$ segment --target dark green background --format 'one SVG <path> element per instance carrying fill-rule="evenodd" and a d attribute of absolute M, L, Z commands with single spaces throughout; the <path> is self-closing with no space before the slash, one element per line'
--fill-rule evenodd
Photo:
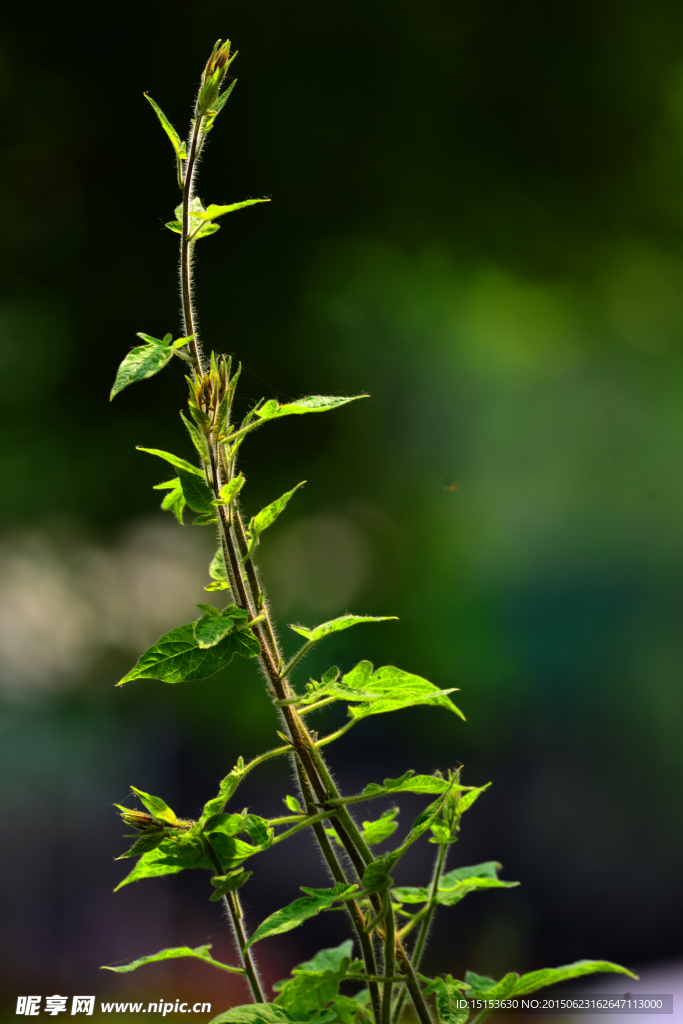
<path fill-rule="evenodd" d="M 0 36 L 2 94 L 0 376 L 2 527 L 6 554 L 33 538 L 68 558 L 80 543 L 115 552 L 130 523 L 157 515 L 159 469 L 134 444 L 191 454 L 176 413 L 184 396 L 180 364 L 106 402 L 117 366 L 138 332 L 179 334 L 175 237 L 162 228 L 177 201 L 171 150 L 141 92 L 148 89 L 183 133 L 197 76 L 215 37 L 229 34 L 239 49 L 236 90 L 210 139 L 198 190 L 207 203 L 268 194 L 274 201 L 225 219 L 221 233 L 198 246 L 197 294 L 205 343 L 244 361 L 242 399 L 369 391 L 373 398 L 330 414 L 270 425 L 244 447 L 249 515 L 303 477 L 309 482 L 262 544 L 264 572 L 289 621 L 315 622 L 347 609 L 335 605 L 335 544 L 348 542 L 362 564 L 349 611 L 400 615 L 400 622 L 350 631 L 306 664 L 311 673 L 366 656 L 456 687 L 467 725 L 428 708 L 363 723 L 332 756 L 342 786 L 464 762 L 466 782 L 495 782 L 466 822 L 451 864 L 498 858 L 522 888 L 477 896 L 442 916 L 428 959 L 432 969 L 502 973 L 600 956 L 635 965 L 680 954 L 681 876 L 683 513 L 683 9 L 673 0 L 538 2 L 418 0 L 162 3 L 80 6 L 39 2 L 5 11 Z M 164 796 L 181 815 L 193 815 L 240 753 L 249 757 L 271 742 L 273 718 L 255 671 L 245 663 L 206 683 L 176 688 L 146 681 L 115 692 L 112 685 L 134 656 L 124 645 L 98 643 L 88 663 L 57 688 L 7 689 L 3 698 L 4 886 L 8 907 L 3 936 L 7 991 L 219 991 L 222 980 L 181 965 L 121 979 L 97 973 L 98 965 L 213 936 L 218 954 L 230 948 L 204 878 L 149 882 L 110 895 L 124 869 L 110 859 L 124 848 L 112 809 L 131 783 Z M 250 924 L 325 876 L 304 842 L 265 856 L 245 894 Z M 344 938 L 340 917 L 263 946 L 263 970 L 272 981 L 320 945 Z M 243 792 L 253 810 L 276 814 L 287 785 L 266 768 Z M 312 528 L 318 548 L 301 574 L 286 561 Z M 427 848 L 406 862 L 405 882 L 423 882 L 429 869 Z"/>

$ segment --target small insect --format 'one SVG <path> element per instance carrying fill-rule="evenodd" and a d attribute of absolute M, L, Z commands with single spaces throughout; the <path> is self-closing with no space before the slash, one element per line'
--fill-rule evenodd
<path fill-rule="evenodd" d="M 451 484 L 445 486 L 443 489 L 448 492 L 453 492 L 458 490 L 458 486 L 456 482 L 452 482 Z"/>

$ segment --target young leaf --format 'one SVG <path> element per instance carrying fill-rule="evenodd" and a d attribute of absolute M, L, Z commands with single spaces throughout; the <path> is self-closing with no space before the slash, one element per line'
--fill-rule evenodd
<path fill-rule="evenodd" d="M 236 790 L 246 773 L 243 760 L 240 758 L 238 763 L 228 775 L 221 781 L 217 797 L 211 799 L 205 804 L 200 818 L 198 824 L 202 826 L 213 816 L 222 812 L 224 808 Z"/>
<path fill-rule="evenodd" d="M 308 640 L 314 642 L 319 640 L 331 633 L 346 629 L 356 624 L 370 622 L 380 622 L 399 618 L 395 616 L 384 616 L 380 617 L 372 616 L 358 616 L 348 614 L 321 624 L 316 627 L 310 629 L 303 626 L 290 624 L 290 629 L 304 637 Z"/>
<path fill-rule="evenodd" d="M 259 816 L 251 814 L 246 814 L 243 820 L 243 830 L 255 844 L 262 845 L 270 842 L 271 837 L 273 834 L 273 829 L 269 827 L 267 821 Z"/>
<path fill-rule="evenodd" d="M 392 899 L 397 902 L 403 904 L 413 904 L 426 903 L 429 899 L 429 890 L 423 887 L 396 887 L 391 890 Z"/>
<path fill-rule="evenodd" d="M 361 834 L 363 839 L 368 846 L 379 844 L 391 836 L 397 830 L 398 824 L 395 819 L 398 813 L 398 808 L 393 808 L 384 812 L 380 818 L 372 822 L 368 821 L 363 821 L 363 830 Z"/>
<path fill-rule="evenodd" d="M 338 947 L 321 951 L 310 961 L 298 965 L 292 970 L 293 978 L 276 984 L 273 989 L 280 992 L 275 1003 L 289 1010 L 310 1014 L 323 1011 L 326 1005 L 338 995 L 340 981 L 346 976 L 349 969 L 351 952 L 353 944 L 352 940 L 347 940 Z"/>
<path fill-rule="evenodd" d="M 373 715 L 401 709 L 420 704 L 425 704 L 444 707 L 464 719 L 464 714 L 445 696 L 456 688 L 440 690 L 433 684 L 418 676 L 408 673 L 393 666 L 384 666 L 373 673 L 371 662 L 363 661 L 342 678 L 345 685 L 357 688 L 366 689 L 379 695 L 376 699 L 348 709 L 350 717 L 357 720 Z"/>
<path fill-rule="evenodd" d="M 160 122 L 172 144 L 177 157 L 184 160 L 187 158 L 185 143 L 181 139 L 163 112 L 153 99 L 146 93 L 144 93 L 145 98 L 149 101 L 155 111 Z"/>
<path fill-rule="evenodd" d="M 600 972 L 623 974 L 636 979 L 637 975 L 625 968 L 612 962 L 589 960 L 582 960 L 571 964 L 552 969 L 543 969 L 523 975 L 516 980 L 510 991 L 510 995 L 525 995 L 536 991 L 547 986 L 563 981 Z M 490 993 L 495 990 L 490 990 L 487 994 L 487 998 L 491 997 Z"/>
<path fill-rule="evenodd" d="M 298 415 L 313 412 L 319 412 L 331 410 L 358 399 L 370 396 L 365 394 L 347 397 L 327 396 L 315 395 L 300 399 L 295 402 L 279 405 L 276 400 L 270 400 L 260 409 L 255 414 L 263 421 L 294 414 Z"/>
<path fill-rule="evenodd" d="M 250 630 L 235 630 L 214 646 L 206 650 L 200 648 L 194 637 L 194 622 L 177 628 L 164 635 L 142 655 L 135 666 L 119 681 L 118 686 L 138 678 L 150 678 L 169 683 L 176 683 L 206 678 L 213 675 L 228 664 L 236 653 L 246 657 L 256 657 L 260 650 L 258 642 Z"/>
<path fill-rule="evenodd" d="M 209 954 L 212 947 L 210 943 L 203 946 L 192 948 L 184 946 L 164 949 L 154 954 L 141 957 L 125 965 L 112 967 L 108 966 L 101 968 L 119 973 L 127 973 L 147 964 L 172 959 L 188 957 L 196 958 L 226 971 L 237 973 L 245 973 L 242 969 L 234 968 L 213 959 Z"/>
<path fill-rule="evenodd" d="M 398 779 L 385 779 L 383 785 L 373 783 L 366 786 L 361 794 L 365 797 L 372 798 L 382 795 L 399 792 L 426 793 L 443 793 L 450 787 L 447 780 L 436 775 L 415 775 L 414 771 L 410 770 Z"/>
<path fill-rule="evenodd" d="M 436 897 L 438 903 L 447 906 L 452 906 L 459 902 L 465 895 L 472 891 L 503 887 L 510 888 L 518 886 L 519 882 L 498 880 L 497 871 L 502 866 L 496 862 L 486 862 L 477 866 L 459 868 L 449 872 L 440 879 Z"/>
<path fill-rule="evenodd" d="M 181 409 L 180 415 L 184 425 L 188 432 L 195 448 L 204 462 L 209 463 L 209 455 L 207 443 L 205 438 L 196 427 L 194 423 L 187 419 Z"/>
<path fill-rule="evenodd" d="M 309 1015 L 287 1010 L 283 1007 L 268 1003 L 253 1003 L 234 1007 L 220 1014 L 212 1019 L 208 1024 L 330 1024 L 335 1018 L 335 1012 L 330 1010 L 312 1018 Z"/>
<path fill-rule="evenodd" d="M 302 481 L 291 490 L 263 509 L 250 520 L 247 532 L 249 547 L 244 561 L 249 559 L 258 543 L 260 534 L 274 522 L 285 507 L 292 496 L 306 481 Z"/>
<path fill-rule="evenodd" d="M 316 703 L 324 698 L 334 697 L 338 700 L 345 700 L 349 702 L 373 700 L 380 695 L 368 691 L 350 687 L 341 682 L 334 680 L 326 683 L 323 676 L 322 684 L 313 683 L 308 692 L 301 698 L 300 705 L 305 706 Z"/>
<path fill-rule="evenodd" d="M 232 204 L 222 206 L 211 204 L 204 210 L 191 211 L 189 215 L 193 218 L 210 221 L 229 213 L 258 203 L 269 202 L 270 198 L 259 198 L 255 199 L 250 199 Z"/>
<path fill-rule="evenodd" d="M 185 460 L 170 453 L 155 449 L 148 449 L 141 446 L 136 446 L 136 449 L 156 456 L 163 459 L 168 462 L 176 468 L 183 471 L 188 474 L 194 475 L 204 480 L 204 473 L 195 466 Z"/>
<path fill-rule="evenodd" d="M 171 824 L 175 824 L 177 821 L 176 815 L 161 798 L 146 793 L 131 785 L 131 789 L 136 795 L 155 820 Z"/>
<path fill-rule="evenodd" d="M 186 504 L 179 478 L 176 478 L 154 486 L 153 489 L 164 490 L 169 490 L 169 492 L 163 499 L 161 505 L 161 509 L 170 511 L 174 514 L 180 525 L 183 525 L 183 512 Z"/>
<path fill-rule="evenodd" d="M 398 859 L 393 852 L 384 854 L 378 857 L 367 866 L 363 875 L 362 880 L 364 888 L 372 892 L 378 892 L 391 886 L 393 881 L 389 874 L 389 872 Z"/>
<path fill-rule="evenodd" d="M 303 814 L 304 812 L 297 798 L 288 795 L 283 799 L 288 809 L 294 813 L 299 814 Z"/>
<path fill-rule="evenodd" d="M 115 859 L 119 860 L 136 857 L 149 852 L 159 847 L 166 837 L 162 828 L 155 828 L 148 831 L 144 832 L 131 848 L 123 854 Z"/>
<path fill-rule="evenodd" d="M 116 892 L 126 885 L 145 878 L 157 877 L 177 873 L 184 869 L 184 865 L 170 860 L 164 849 L 158 848 L 142 855 L 130 873 L 118 884 L 114 890 Z"/>
<path fill-rule="evenodd" d="M 330 970 L 331 971 L 337 971 L 345 958 L 351 958 L 353 947 L 353 940 L 349 939 L 342 942 L 338 947 L 329 948 L 318 951 L 311 960 L 300 963 L 292 971 L 299 971 L 318 972 Z"/>
<path fill-rule="evenodd" d="M 263 921 L 256 930 L 247 944 L 248 947 L 265 938 L 292 930 L 300 925 L 306 920 L 329 908 L 336 900 L 357 890 L 358 885 L 345 885 L 338 883 L 331 889 L 311 889 L 307 887 L 301 887 L 303 891 L 310 894 L 296 900 L 289 905 L 275 912 Z"/>
<path fill-rule="evenodd" d="M 211 503 L 213 499 L 213 493 L 204 481 L 203 474 L 196 475 L 188 473 L 185 469 L 179 467 L 179 477 L 185 500 L 187 504 L 192 510 L 210 518 L 215 517 L 215 510 Z"/>
<path fill-rule="evenodd" d="M 251 845 L 233 836 L 227 836 L 222 830 L 216 830 L 210 833 L 210 838 L 213 849 L 217 853 L 225 873 L 237 867 L 246 859 L 269 848 L 272 842 L 267 842 L 258 846 Z"/>
<path fill-rule="evenodd" d="M 221 505 L 228 506 L 232 503 L 244 484 L 246 480 L 241 472 L 235 477 L 234 477 L 227 483 L 222 486 L 219 493 L 219 499 L 214 500 L 212 504 L 217 506 Z"/>
<path fill-rule="evenodd" d="M 215 646 L 239 625 L 244 625 L 248 617 L 247 612 L 232 604 L 221 610 L 209 605 L 197 605 L 206 613 L 194 624 L 194 636 L 200 649 L 207 649 Z"/>
<path fill-rule="evenodd" d="M 253 872 L 238 869 L 226 875 L 211 877 L 211 884 L 215 887 L 216 891 L 210 896 L 210 900 L 216 902 L 229 892 L 234 892 L 245 884 Z"/>
<path fill-rule="evenodd" d="M 470 1009 L 463 996 L 463 991 L 465 987 L 462 982 L 457 981 L 448 974 L 445 979 L 437 977 L 425 988 L 425 995 L 436 991 L 436 1002 L 439 1024 L 465 1024 L 470 1013 Z"/>
<path fill-rule="evenodd" d="M 168 344 L 156 339 L 157 344 L 146 344 L 134 347 L 125 357 L 118 369 L 115 381 L 110 393 L 110 401 L 121 391 L 130 384 L 153 376 L 167 365 L 173 355 L 173 351 Z"/>
<path fill-rule="evenodd" d="M 209 591 L 213 591 L 229 589 L 229 585 L 222 546 L 217 549 L 215 556 L 209 566 L 209 573 L 213 582 L 203 589 Z"/>
<path fill-rule="evenodd" d="M 205 514 L 198 515 L 193 522 L 192 526 L 206 526 L 211 525 L 217 523 L 217 518 L 215 514 L 207 513 L 203 513 Z"/>
<path fill-rule="evenodd" d="M 210 119 L 210 124 L 207 125 L 207 131 L 209 130 L 215 118 L 225 105 L 238 80 L 234 79 L 221 95 L 213 107 L 212 115 Z M 230 58 L 230 64 L 239 51 L 235 51 L 235 54 Z"/>

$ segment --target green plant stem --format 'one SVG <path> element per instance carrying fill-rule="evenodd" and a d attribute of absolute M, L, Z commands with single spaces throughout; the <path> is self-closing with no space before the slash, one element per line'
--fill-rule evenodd
<path fill-rule="evenodd" d="M 327 797 L 339 799 L 340 795 L 329 774 L 323 758 L 295 709 L 285 704 L 279 708 L 299 762 L 316 798 L 322 807 Z M 183 189 L 183 226 L 181 240 L 181 293 L 186 335 L 195 334 L 192 345 L 192 356 L 196 378 L 203 373 L 192 313 L 190 251 L 187 226 L 188 214 L 201 126 L 200 119 L 196 117 Z M 261 592 L 257 582 L 250 587 L 255 608 L 250 602 L 244 577 L 242 560 L 238 552 L 242 532 L 238 527 L 233 538 L 229 513 L 224 505 L 217 509 L 226 567 L 236 603 L 254 619 L 260 611 L 259 602 L 265 604 L 265 598 L 259 599 L 254 591 Z M 269 634 L 260 623 L 252 628 L 260 648 L 260 662 L 272 696 L 279 701 L 285 701 L 292 696 L 279 668 L 284 663 L 271 627 Z M 366 866 L 374 860 L 348 811 L 341 805 L 329 818 L 361 881 Z M 396 945 L 396 953 L 421 1024 L 432 1024 L 430 1015 L 407 956 L 399 941 Z M 220 499 L 221 480 L 216 439 L 208 438 L 212 489 L 216 500 Z M 322 850 L 324 841 L 334 858 L 334 854 L 321 824 L 312 827 Z M 377 1005 L 373 1002 L 377 1024 L 381 1023 L 381 1008 L 378 994 Z M 379 897 L 370 897 L 377 912 L 382 908 Z M 256 991 L 260 991 L 256 978 Z M 390 904 L 389 913 L 394 917 Z"/>
<path fill-rule="evenodd" d="M 445 864 L 447 849 L 447 844 L 441 844 L 437 856 L 430 888 L 429 903 L 418 934 L 411 960 L 414 970 L 418 970 L 436 908 L 436 895 Z M 393 1024 L 398 1024 L 405 999 L 404 989 L 399 995 L 393 1012 Z"/>
<path fill-rule="evenodd" d="M 314 640 L 307 641 L 280 672 L 281 678 L 285 677 L 303 656 L 312 647 L 315 642 Z"/>
<path fill-rule="evenodd" d="M 262 605 L 266 618 L 266 627 L 270 647 L 274 657 L 279 659 L 279 651 L 268 609 L 265 600 L 265 596 L 260 587 L 253 562 L 250 557 L 244 560 L 244 566 L 247 574 L 253 601 L 256 606 Z M 241 515 L 238 508 L 234 506 L 233 517 L 236 528 L 236 535 L 243 560 L 248 550 L 248 545 Z"/>
<path fill-rule="evenodd" d="M 201 132 L 202 117 L 195 115 L 189 156 L 186 164 L 183 183 L 181 251 L 180 262 L 182 309 L 184 325 L 184 337 L 194 335 L 190 343 L 191 356 L 195 367 L 195 374 L 200 377 L 203 371 L 200 345 L 195 330 L 192 301 L 191 243 L 189 237 L 189 205 L 193 194 L 197 156 L 201 147 L 199 143 Z"/>
<path fill-rule="evenodd" d="M 386 889 L 383 895 L 383 901 L 387 906 L 387 913 L 385 919 L 384 964 L 384 973 L 388 976 L 383 985 L 382 1004 L 382 1024 L 391 1024 L 392 977 L 394 970 L 396 937 L 395 932 L 395 922 L 394 915 L 391 911 L 390 896 Z"/>
<path fill-rule="evenodd" d="M 356 900 L 344 902 L 356 931 L 368 978 L 368 987 L 376 1024 L 380 1024 L 381 1016 L 381 1001 L 378 983 L 373 980 L 376 974 L 376 963 L 371 939 L 365 931 L 365 918 Z M 324 858 L 334 881 L 343 884 L 348 884 L 344 871 L 320 822 L 312 826 Z M 299 780 L 302 797 L 308 813 L 314 813 L 315 808 L 309 782 L 299 759 L 295 756 L 294 760 Z"/>
<path fill-rule="evenodd" d="M 237 893 L 226 893 L 222 899 L 231 921 L 242 964 L 249 983 L 254 1001 L 258 1003 L 266 1003 L 251 952 L 247 947 L 247 940 L 242 923 L 242 912 Z M 218 875 L 223 875 L 223 869 L 215 850 L 207 837 L 204 837 L 205 846 L 211 860 Z"/>

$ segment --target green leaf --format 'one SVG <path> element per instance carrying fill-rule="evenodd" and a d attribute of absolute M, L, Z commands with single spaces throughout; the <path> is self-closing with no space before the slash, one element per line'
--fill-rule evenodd
<path fill-rule="evenodd" d="M 380 622 L 399 618 L 395 616 L 384 616 L 380 617 L 372 616 L 359 616 L 348 614 L 321 624 L 316 627 L 310 629 L 303 626 L 290 624 L 290 628 L 310 641 L 317 641 L 331 633 L 346 629 L 356 624 L 370 622 Z"/>
<path fill-rule="evenodd" d="M 319 951 L 312 960 L 297 965 L 292 972 L 293 978 L 276 984 L 273 989 L 280 992 L 275 1002 L 286 1009 L 309 1014 L 323 1011 L 326 1005 L 338 995 L 340 981 L 346 976 L 349 969 L 353 944 L 352 940 L 348 940 L 337 947 Z"/>
<path fill-rule="evenodd" d="M 299 971 L 318 972 L 330 970 L 337 971 L 345 958 L 351 958 L 353 947 L 353 939 L 348 939 L 336 947 L 328 948 L 318 951 L 311 960 L 300 963 L 292 971 Z"/>
<path fill-rule="evenodd" d="M 471 987 L 467 994 L 469 998 L 475 998 L 482 997 L 495 999 L 503 998 L 511 994 L 515 984 L 519 979 L 519 975 L 513 972 L 508 973 L 498 982 L 485 976 L 480 976 L 472 972 L 466 972 L 465 981 Z"/>
<path fill-rule="evenodd" d="M 232 604 L 221 610 L 209 605 L 197 605 L 206 613 L 194 624 L 194 636 L 200 649 L 207 649 L 213 647 L 237 627 L 245 624 L 248 618 L 248 612 Z"/>
<path fill-rule="evenodd" d="M 156 344 L 146 344 L 133 348 L 126 356 L 119 366 L 114 384 L 110 393 L 110 401 L 121 391 L 130 384 L 153 376 L 167 365 L 173 355 L 173 351 L 167 344 L 155 338 Z"/>
<path fill-rule="evenodd" d="M 229 589 L 229 585 L 222 546 L 217 549 L 215 556 L 209 566 L 209 573 L 213 582 L 203 589 L 208 591 L 212 591 Z"/>
<path fill-rule="evenodd" d="M 447 975 L 445 979 L 436 977 L 425 990 L 425 995 L 436 991 L 436 1002 L 439 1024 L 465 1024 L 470 1013 L 470 1009 L 463 995 L 463 984 L 453 979 L 451 975 Z"/>
<path fill-rule="evenodd" d="M 129 787 L 136 795 L 155 820 L 171 824 L 175 824 L 177 820 L 175 813 L 170 809 L 163 799 L 146 793 L 133 786 Z"/>
<path fill-rule="evenodd" d="M 392 899 L 399 903 L 415 904 L 426 903 L 429 899 L 429 890 L 423 887 L 396 887 L 391 890 Z"/>
<path fill-rule="evenodd" d="M 269 848 L 272 844 L 272 840 L 263 844 L 255 846 L 245 842 L 233 836 L 229 836 L 219 829 L 210 833 L 211 843 L 220 860 L 225 872 L 237 867 L 246 859 Z"/>
<path fill-rule="evenodd" d="M 184 160 L 187 158 L 185 143 L 181 141 L 180 137 L 161 109 L 151 97 L 146 93 L 144 93 L 145 98 L 149 101 L 155 111 L 160 122 L 171 142 L 177 157 Z"/>
<path fill-rule="evenodd" d="M 163 849 L 157 848 L 141 856 L 132 870 L 115 888 L 115 892 L 130 883 L 146 878 L 156 877 L 178 873 L 184 869 L 185 865 L 169 860 L 167 852 Z"/>
<path fill-rule="evenodd" d="M 385 779 L 383 785 L 373 783 L 366 786 L 361 794 L 365 797 L 372 798 L 377 796 L 400 792 L 425 793 L 444 793 L 449 787 L 449 781 L 436 775 L 415 775 L 414 771 L 410 770 L 397 779 Z"/>
<path fill-rule="evenodd" d="M 115 859 L 119 860 L 139 856 L 157 848 L 165 840 L 166 836 L 163 829 L 157 827 L 145 831 L 130 849 L 120 856 Z"/>
<path fill-rule="evenodd" d="M 258 642 L 250 630 L 237 630 L 229 634 L 216 645 L 206 650 L 200 649 L 194 637 L 194 622 L 177 628 L 164 635 L 141 656 L 134 668 L 119 681 L 118 686 L 138 678 L 150 678 L 169 683 L 177 683 L 210 677 L 230 663 L 235 653 L 246 657 L 256 657 L 260 650 Z"/>
<path fill-rule="evenodd" d="M 208 1024 L 330 1024 L 335 1018 L 335 1013 L 331 1010 L 313 1018 L 308 1015 L 287 1010 L 282 1007 L 268 1003 L 253 1003 L 242 1006 L 234 1007 L 212 1019 Z"/>
<path fill-rule="evenodd" d="M 274 400 L 270 400 L 260 409 L 256 411 L 256 415 L 263 421 L 294 414 L 298 415 L 308 413 L 332 410 L 350 402 L 370 396 L 363 394 L 349 397 L 325 396 L 315 395 L 300 399 L 294 402 L 281 405 Z"/>
<path fill-rule="evenodd" d="M 619 973 L 634 978 L 638 978 L 635 974 L 624 967 L 608 961 L 581 960 L 571 964 L 552 969 L 543 969 L 522 975 L 514 984 L 510 991 L 511 995 L 525 995 L 559 982 L 600 972 L 609 973 Z"/>
<path fill-rule="evenodd" d="M 197 475 L 188 473 L 184 468 L 179 468 L 179 477 L 185 500 L 188 506 L 195 511 L 208 517 L 215 517 L 215 510 L 211 503 L 213 499 L 213 493 L 204 481 L 202 474 Z"/>
<path fill-rule="evenodd" d="M 429 805 L 415 820 L 408 834 L 399 848 L 390 855 L 395 856 L 396 860 L 419 838 L 428 830 L 441 810 L 447 793 L 445 793 Z"/>
<path fill-rule="evenodd" d="M 125 965 L 112 967 L 106 966 L 101 968 L 119 973 L 127 973 L 147 964 L 173 959 L 189 957 L 196 958 L 224 970 L 237 973 L 245 973 L 240 969 L 232 968 L 212 958 L 209 953 L 212 947 L 210 943 L 203 946 L 192 948 L 186 946 L 164 949 L 154 954 L 141 957 Z"/>
<path fill-rule="evenodd" d="M 209 455 L 207 443 L 205 438 L 196 427 L 194 423 L 187 419 L 181 409 L 180 414 L 181 419 L 189 434 L 195 448 L 204 462 L 209 463 Z"/>
<path fill-rule="evenodd" d="M 247 814 L 243 820 L 243 831 L 251 838 L 253 842 L 262 845 L 269 843 L 273 833 L 273 829 L 269 827 L 267 820 L 259 816 L 252 814 Z"/>
<path fill-rule="evenodd" d="M 215 514 L 207 513 L 203 513 L 205 514 L 198 515 L 193 522 L 192 526 L 205 526 L 212 525 L 218 522 L 217 518 Z"/>
<path fill-rule="evenodd" d="M 464 715 L 447 697 L 455 688 L 440 690 L 433 684 L 420 677 L 391 666 L 385 666 L 373 672 L 372 664 L 368 661 L 362 661 L 343 677 L 343 683 L 354 688 L 365 689 L 380 696 L 370 701 L 364 702 L 359 707 L 349 707 L 349 717 L 359 720 L 369 716 L 423 704 L 443 707 L 464 719 Z"/>
<path fill-rule="evenodd" d="M 164 497 L 161 504 L 161 509 L 170 511 L 174 514 L 180 525 L 183 525 L 183 512 L 186 504 L 179 478 L 176 478 L 154 486 L 153 489 L 162 490 L 169 490 L 169 494 Z"/>
<path fill-rule="evenodd" d="M 445 888 L 450 888 L 458 882 L 472 878 L 484 878 L 497 879 L 497 872 L 501 869 L 502 865 L 498 862 L 484 862 L 477 865 L 458 868 L 452 870 L 442 876 L 439 885 Z"/>
<path fill-rule="evenodd" d="M 244 815 L 239 813 L 226 813 L 220 812 L 211 815 L 203 822 L 203 831 L 209 833 L 219 831 L 230 837 L 238 835 L 243 829 Z"/>
<path fill-rule="evenodd" d="M 373 700 L 380 695 L 348 686 L 344 682 L 338 681 L 334 678 L 327 682 L 325 681 L 326 673 L 321 684 L 316 684 L 313 680 L 308 687 L 308 691 L 302 698 L 300 702 L 302 706 L 313 704 L 324 698 L 334 697 L 338 700 L 344 700 L 348 702 Z"/>
<path fill-rule="evenodd" d="M 228 506 L 232 503 L 244 484 L 246 480 L 241 472 L 235 477 L 234 477 L 227 483 L 222 486 L 219 493 L 219 499 L 216 499 L 211 503 L 216 506 L 223 505 Z"/>
<path fill-rule="evenodd" d="M 218 813 L 221 813 L 228 802 L 236 790 L 246 773 L 243 760 L 240 758 L 237 764 L 228 775 L 222 779 L 217 797 L 211 799 L 205 804 L 198 825 L 203 826 L 209 818 Z"/>
<path fill-rule="evenodd" d="M 221 95 L 213 107 L 213 115 L 211 119 L 212 122 L 225 105 L 238 80 L 234 79 Z M 237 50 L 232 58 L 231 57 L 230 64 L 236 55 Z"/>
<path fill-rule="evenodd" d="M 233 892 L 242 887 L 251 876 L 253 872 L 238 869 L 226 875 L 211 877 L 211 884 L 215 887 L 216 891 L 210 896 L 210 900 L 216 902 L 229 892 Z"/>
<path fill-rule="evenodd" d="M 168 462 L 176 468 L 183 471 L 187 474 L 191 474 L 204 480 L 204 473 L 195 466 L 185 460 L 170 453 L 155 449 L 148 449 L 141 446 L 136 446 L 136 449 L 156 456 L 163 459 Z"/>
<path fill-rule="evenodd" d="M 356 1022 L 369 1022 L 373 1020 L 370 1014 L 366 1011 L 365 1006 L 359 998 L 363 993 L 357 993 L 352 997 L 341 995 L 336 996 L 329 1008 L 335 1012 L 335 1020 L 342 1024 L 356 1024 Z M 366 988 L 363 992 L 369 992 Z"/>
<path fill-rule="evenodd" d="M 367 866 L 364 872 L 362 880 L 364 888 L 374 892 L 383 890 L 391 886 L 393 881 L 389 874 L 389 872 L 398 859 L 393 852 L 384 854 L 378 857 Z"/>
<path fill-rule="evenodd" d="M 380 818 L 374 821 L 364 821 L 363 824 L 362 838 L 368 846 L 379 844 L 391 836 L 397 829 L 398 823 L 394 820 L 398 813 L 398 808 L 393 808 L 384 812 Z"/>
<path fill-rule="evenodd" d="M 209 221 L 213 220 L 226 214 L 258 203 L 269 202 L 270 198 L 258 198 L 256 199 L 250 199 L 232 204 L 222 206 L 211 204 L 204 210 L 191 211 L 189 215 L 193 218 Z"/>
<path fill-rule="evenodd" d="M 357 890 L 358 885 L 344 885 L 338 882 L 333 889 L 313 889 L 306 887 L 300 887 L 309 894 L 298 899 L 289 905 L 275 912 L 263 921 L 256 930 L 247 944 L 248 947 L 265 938 L 292 930 L 300 925 L 306 920 L 329 908 L 336 900 Z"/>
<path fill-rule="evenodd" d="M 243 561 L 247 560 L 252 556 L 253 552 L 259 541 L 260 534 L 273 523 L 284 509 L 292 496 L 306 481 L 302 481 L 295 487 L 267 506 L 251 519 L 247 532 L 249 543 L 248 551 Z"/>
<path fill-rule="evenodd" d="M 492 888 L 510 888 L 518 886 L 520 882 L 499 880 L 497 876 L 497 871 L 502 866 L 496 862 L 486 862 L 480 865 L 456 869 L 442 876 L 440 880 L 436 898 L 438 903 L 447 906 L 454 905 L 470 892 Z"/>
<path fill-rule="evenodd" d="M 304 812 L 302 808 L 298 799 L 292 796 L 287 795 L 284 799 L 284 801 L 288 809 L 295 813 L 299 814 L 303 814 Z"/>

